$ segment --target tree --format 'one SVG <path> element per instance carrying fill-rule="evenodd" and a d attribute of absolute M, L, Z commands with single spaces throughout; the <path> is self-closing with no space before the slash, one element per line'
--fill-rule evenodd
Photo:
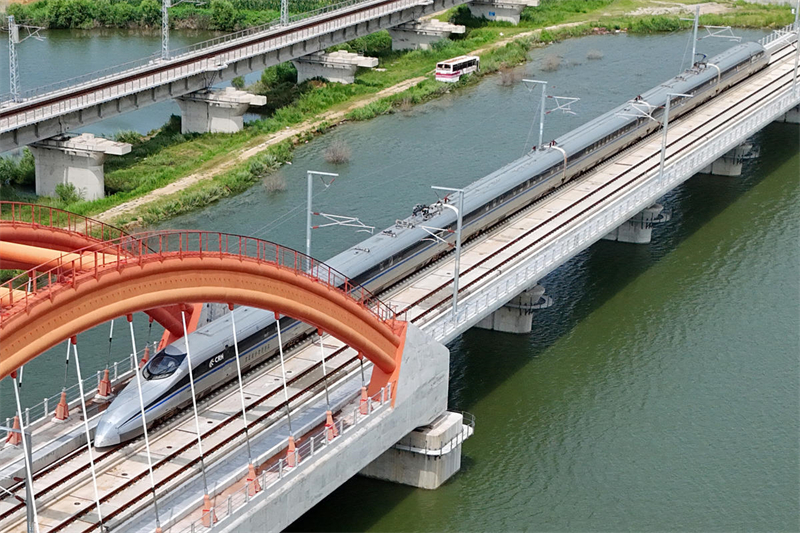
<path fill-rule="evenodd" d="M 148 26 L 154 26 L 160 24 L 161 14 L 161 5 L 155 0 L 143 0 L 139 6 L 139 18 L 142 24 Z"/>
<path fill-rule="evenodd" d="M 231 2 L 227 0 L 212 0 L 211 4 L 212 16 L 212 21 L 216 29 L 224 31 L 233 31 L 238 23 L 239 15 Z"/>

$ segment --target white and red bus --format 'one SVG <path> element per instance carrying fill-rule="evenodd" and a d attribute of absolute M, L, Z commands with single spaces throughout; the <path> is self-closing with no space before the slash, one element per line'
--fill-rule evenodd
<path fill-rule="evenodd" d="M 435 77 L 436 81 L 451 82 L 453 83 L 458 81 L 462 75 L 471 73 L 479 70 L 480 60 L 478 56 L 460 56 L 436 64 Z"/>

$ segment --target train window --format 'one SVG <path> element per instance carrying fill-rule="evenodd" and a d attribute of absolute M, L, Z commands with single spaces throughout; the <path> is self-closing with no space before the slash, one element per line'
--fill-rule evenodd
<path fill-rule="evenodd" d="M 143 374 L 146 380 L 155 380 L 164 379 L 172 375 L 178 369 L 186 354 L 171 355 L 163 351 L 153 357 L 143 369 Z"/>

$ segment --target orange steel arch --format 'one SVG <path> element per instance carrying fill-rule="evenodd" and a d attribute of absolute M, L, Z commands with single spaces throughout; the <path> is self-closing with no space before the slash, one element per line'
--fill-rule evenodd
<path fill-rule="evenodd" d="M 19 270 L 45 270 L 57 264 L 59 259 L 69 261 L 75 258 L 73 251 L 90 249 L 101 252 L 100 243 L 119 239 L 127 234 L 124 230 L 87 217 L 52 207 L 22 202 L 0 201 L 0 268 Z M 179 305 L 143 310 L 166 329 L 160 345 L 162 347 L 182 337 L 183 332 Z M 190 332 L 197 328 L 202 303 L 193 307 L 187 326 Z M 90 261 L 81 266 L 90 267 Z"/>
<path fill-rule="evenodd" d="M 90 269 L 83 269 L 74 261 L 37 274 L 32 273 L 34 290 L 20 300 L 14 280 L 1 285 L 0 298 L 5 304 L 0 311 L 0 380 L 49 348 L 78 333 L 119 316 L 155 307 L 192 302 L 234 303 L 266 309 L 301 320 L 335 336 L 369 358 L 384 375 L 396 375 L 404 325 L 395 320 L 394 313 L 362 287 L 353 285 L 342 275 L 323 264 L 295 251 L 261 240 L 212 232 L 182 231 L 134 235 L 103 244 L 105 250 L 116 247 L 116 258 L 104 264 L 102 259 L 111 255 L 83 250 L 81 258 L 91 253 L 97 256 Z"/>

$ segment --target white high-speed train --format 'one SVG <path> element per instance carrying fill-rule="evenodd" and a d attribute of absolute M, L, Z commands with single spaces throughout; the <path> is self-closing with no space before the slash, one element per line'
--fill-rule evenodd
<path fill-rule="evenodd" d="M 464 197 L 463 240 L 467 239 L 532 203 L 545 194 L 658 129 L 660 124 L 646 118 L 637 118 L 631 103 L 627 103 L 556 139 L 554 147 L 541 147 L 466 187 Z M 326 264 L 375 294 L 413 273 L 449 251 L 448 243 L 432 242 L 420 224 L 441 228 L 455 228 L 456 215 L 439 203 L 428 206 L 418 205 L 408 218 L 330 259 Z M 670 121 L 768 65 L 770 55 L 759 43 L 748 43 L 734 47 L 640 95 L 636 100 L 656 107 L 650 116 L 662 121 L 667 93 L 692 94 L 693 98 L 676 97 L 671 101 Z M 185 342 L 182 338 L 154 355 L 143 370 L 143 394 L 148 425 L 191 402 Z M 190 334 L 195 388 L 200 397 L 236 376 L 230 316 L 224 316 Z M 242 368 L 246 369 L 277 353 L 277 338 L 274 317 L 271 311 L 243 307 L 234 309 Z M 118 395 L 101 417 L 96 431 L 95 447 L 108 447 L 131 439 L 143 433 L 137 388 L 129 385 Z M 285 343 L 312 332 L 313 328 L 283 316 L 280 326 Z"/>

